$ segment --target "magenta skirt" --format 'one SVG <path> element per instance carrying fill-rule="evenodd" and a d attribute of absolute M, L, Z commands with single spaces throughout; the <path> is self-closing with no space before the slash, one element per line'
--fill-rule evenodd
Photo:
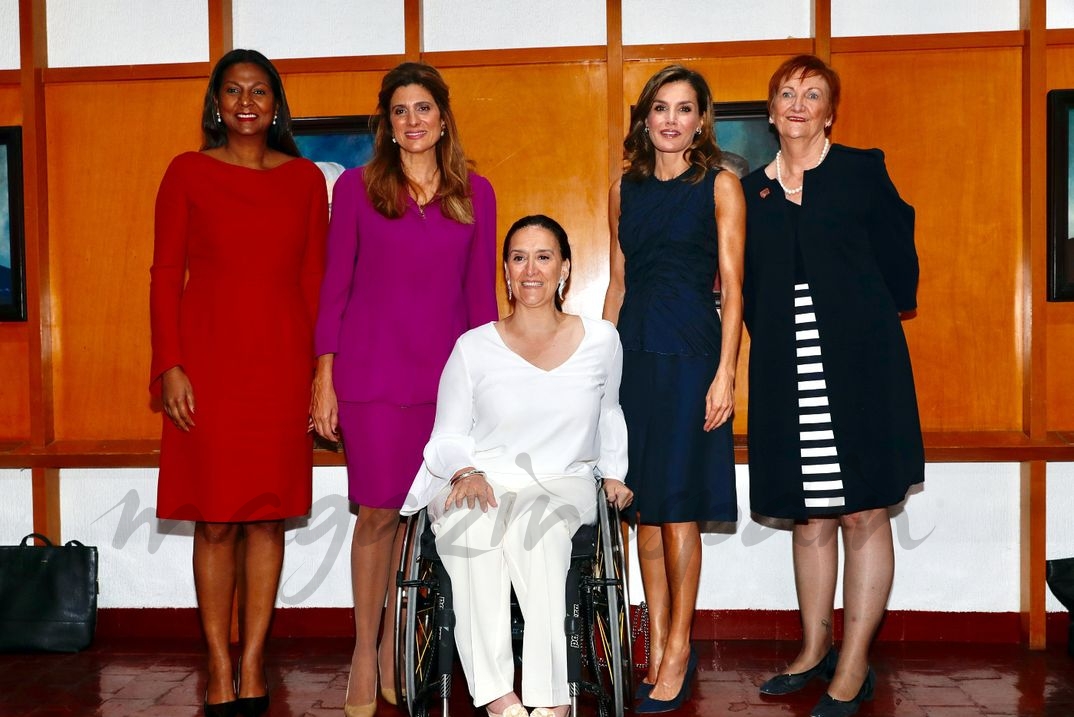
<path fill-rule="evenodd" d="M 361 506 L 400 509 L 422 463 L 423 450 L 430 436 L 435 416 L 435 404 L 425 404 L 414 406 L 398 406 L 384 403 L 339 401 L 339 419 L 348 470 L 348 496 L 350 501 Z"/>

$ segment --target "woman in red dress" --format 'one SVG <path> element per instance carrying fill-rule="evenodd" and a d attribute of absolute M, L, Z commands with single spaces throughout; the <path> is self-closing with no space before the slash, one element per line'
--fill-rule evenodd
<path fill-rule="evenodd" d="M 310 384 L 314 365 L 312 330 L 323 269 L 328 197 L 323 176 L 314 164 L 301 158 L 290 132 L 291 118 L 279 74 L 264 56 L 253 50 L 233 50 L 214 67 L 206 93 L 202 121 L 203 149 L 175 157 L 162 180 L 156 203 L 156 230 L 151 292 L 153 358 L 152 386 L 161 396 L 164 414 L 157 511 L 158 518 L 195 521 L 193 558 L 197 603 L 209 650 L 205 715 L 261 715 L 269 706 L 264 671 L 264 647 L 282 566 L 284 518 L 306 514 L 312 502 L 312 448 L 309 427 Z M 238 676 L 234 674 L 229 649 L 230 624 L 240 542 L 245 588 L 240 612 L 242 645 Z"/>

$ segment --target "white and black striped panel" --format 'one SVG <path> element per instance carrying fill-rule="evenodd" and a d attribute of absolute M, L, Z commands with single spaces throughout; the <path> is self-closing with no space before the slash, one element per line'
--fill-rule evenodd
<path fill-rule="evenodd" d="M 827 387 L 824 376 L 819 333 L 808 284 L 796 284 L 794 291 L 800 445 L 804 502 L 806 507 L 822 514 L 827 509 L 836 509 L 845 505 L 840 466 L 828 402 Z"/>

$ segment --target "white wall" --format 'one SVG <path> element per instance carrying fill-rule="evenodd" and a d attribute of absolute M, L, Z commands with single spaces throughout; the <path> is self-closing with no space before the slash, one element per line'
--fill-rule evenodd
<path fill-rule="evenodd" d="M 271 58 L 356 56 L 385 54 L 402 54 L 405 50 L 404 0 L 288 0 L 233 0 L 233 26 L 234 48 L 255 48 Z"/>
<path fill-rule="evenodd" d="M 1069 0 L 1047 0 L 1046 24 L 1049 29 L 1070 28 L 1074 27 L 1074 3 Z"/>
<path fill-rule="evenodd" d="M 196 62 L 208 60 L 208 7 L 205 0 L 95 0 L 91 3 L 79 0 L 63 0 L 46 2 L 49 67 L 65 67 Z"/>
<path fill-rule="evenodd" d="M 156 519 L 156 469 L 124 469 L 120 470 L 65 470 L 61 472 L 62 540 L 74 539 L 99 547 L 100 583 L 99 607 L 106 608 L 155 607 L 191 607 L 196 605 L 191 567 L 192 523 Z M 346 607 L 352 605 L 348 556 L 353 520 L 345 495 L 346 485 L 344 469 L 318 469 L 314 483 L 314 506 L 308 518 L 288 522 L 285 557 L 277 605 L 283 607 Z"/>
<path fill-rule="evenodd" d="M 622 10 L 623 26 L 623 44 L 628 45 L 798 38 L 812 37 L 811 0 L 726 0 L 716 3 L 702 1 L 671 3 L 657 3 L 650 0 L 623 0 Z"/>
<path fill-rule="evenodd" d="M 20 69 L 20 48 L 18 0 L 0 0 L 0 70 L 11 69 Z"/>
<path fill-rule="evenodd" d="M 33 531 L 32 494 L 31 471 L 27 469 L 20 470 L 12 469 L 0 469 L 0 541 L 0 545 L 15 545 L 25 536 Z"/>
<path fill-rule="evenodd" d="M 915 491 L 893 515 L 897 568 L 890 608 L 899 610 L 1006 612 L 1019 610 L 1019 505 L 1017 464 L 928 464 L 923 491 Z M 191 524 L 155 519 L 155 469 L 61 470 L 62 540 L 76 539 L 99 548 L 101 565 L 101 607 L 189 607 L 195 604 L 190 565 Z M 796 607 L 790 558 L 790 533 L 755 522 L 748 513 L 748 468 L 738 466 L 739 524 L 705 534 L 702 581 L 698 603 L 700 609 L 792 609 Z M 313 512 L 309 518 L 289 525 L 283 578 L 278 604 L 283 607 L 342 607 L 350 605 L 348 549 L 354 522 L 345 498 L 346 478 L 343 468 L 320 468 L 315 471 Z M 1074 556 L 1074 463 L 1050 465 L 1048 505 L 1048 558 Z M 29 471 L 0 470 L 0 544 L 13 544 L 33 529 Z M 635 571 L 631 588 L 632 601 L 639 602 L 643 594 Z M 1061 611 L 1061 605 L 1049 594 L 1048 610 Z"/>
<path fill-rule="evenodd" d="M 52 0 L 47 3 L 49 65 L 56 67 L 185 62 L 208 60 L 207 2 L 201 0 Z M 403 53 L 405 36 L 403 0 L 233 0 L 234 46 L 257 48 L 272 58 L 317 57 Z M 424 51 L 592 45 L 606 43 L 606 3 L 601 0 L 423 0 Z M 795 38 L 808 38 L 812 35 L 811 0 L 685 0 L 669 5 L 643 0 L 622 0 L 623 40 L 627 45 Z M 832 31 L 834 36 L 849 36 L 1013 30 L 1019 28 L 1019 0 L 898 0 L 832 0 Z M 17 0 L 0 0 L 0 69 L 18 67 Z M 1048 27 L 1074 27 L 1074 4 L 1067 0 L 1048 0 Z"/>
<path fill-rule="evenodd" d="M 895 2 L 884 0 L 831 0 L 832 36 L 867 36 L 1016 30 L 1020 28 L 1020 0 L 899 0 Z"/>
<path fill-rule="evenodd" d="M 435 51 L 600 45 L 606 44 L 606 0 L 535 0 L 490 2 L 486 0 L 423 0 L 423 50 Z"/>

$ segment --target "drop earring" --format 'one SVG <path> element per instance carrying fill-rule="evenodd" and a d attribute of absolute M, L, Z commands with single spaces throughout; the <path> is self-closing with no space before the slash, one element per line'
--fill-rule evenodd
<path fill-rule="evenodd" d="M 274 116 L 271 124 L 274 126 L 277 124 L 278 118 L 278 111 Z"/>
<path fill-rule="evenodd" d="M 513 294 L 510 281 L 508 280 L 504 283 L 506 284 L 507 296 L 509 301 L 513 300 Z"/>
<path fill-rule="evenodd" d="M 562 304 L 563 299 L 564 289 L 566 280 L 561 278 L 561 279 L 558 285 L 558 298 Z"/>
<path fill-rule="evenodd" d="M 218 108 L 215 113 L 215 117 L 217 125 L 218 124 L 222 124 L 222 118 Z"/>

